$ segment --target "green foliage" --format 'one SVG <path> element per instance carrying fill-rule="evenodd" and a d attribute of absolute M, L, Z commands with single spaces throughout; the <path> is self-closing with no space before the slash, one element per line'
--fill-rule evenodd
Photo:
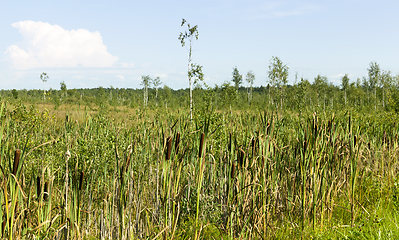
<path fill-rule="evenodd" d="M 146 85 L 139 89 L 119 88 L 106 88 L 102 87 L 91 89 L 67 89 L 65 83 L 61 82 L 61 90 L 51 89 L 46 92 L 47 103 L 52 105 L 56 109 L 72 104 L 89 107 L 93 111 L 117 111 L 121 108 L 141 108 L 145 106 L 150 108 L 167 109 L 188 108 L 192 103 L 192 108 L 200 109 L 204 106 L 210 107 L 220 111 L 231 110 L 253 110 L 260 109 L 279 110 L 280 114 L 285 112 L 320 111 L 338 111 L 346 109 L 350 109 L 365 113 L 386 111 L 399 112 L 399 85 L 398 76 L 393 76 L 391 72 L 382 70 L 377 63 L 370 63 L 369 76 L 351 81 L 347 75 L 343 76 L 339 86 L 334 85 L 325 76 L 317 75 L 312 83 L 307 79 L 301 78 L 291 85 L 284 83 L 284 74 L 278 74 L 282 72 L 288 73 L 288 67 L 281 62 L 277 57 L 273 57 L 269 67 L 269 85 L 258 87 L 252 85 L 256 75 L 250 70 L 246 75 L 247 87 L 237 87 L 232 82 L 235 94 L 230 91 L 232 86 L 225 83 L 211 87 L 202 81 L 204 76 L 202 66 L 192 63 L 188 69 L 189 82 L 194 83 L 194 89 L 187 88 L 175 90 L 168 87 L 158 87 L 162 84 L 159 78 L 152 79 L 148 76 Z M 2 99 L 7 99 L 13 104 L 18 102 L 39 104 L 43 104 L 43 90 L 1 90 Z M 13 98 L 18 94 L 18 99 Z"/>
<path fill-rule="evenodd" d="M 184 47 L 185 45 L 185 40 L 188 39 L 189 39 L 190 43 L 190 49 L 191 47 L 191 41 L 193 37 L 195 37 L 197 41 L 199 36 L 198 29 L 198 25 L 191 27 L 189 23 L 187 23 L 187 25 L 188 31 L 182 32 L 180 34 L 178 39 L 180 40 L 182 46 Z M 181 27 L 185 25 L 187 21 L 184 19 L 182 19 Z"/>
<path fill-rule="evenodd" d="M 194 84 L 196 84 L 198 80 L 203 81 L 204 79 L 204 75 L 202 71 L 202 66 L 197 64 L 192 63 L 190 69 L 188 73 L 189 79 L 194 78 Z"/>
<path fill-rule="evenodd" d="M 347 74 L 345 74 L 341 79 L 341 89 L 346 90 L 347 90 L 349 86 L 349 82 L 350 80 Z"/>
<path fill-rule="evenodd" d="M 234 66 L 232 76 L 232 80 L 231 80 L 234 84 L 236 89 L 238 90 L 238 89 L 242 83 L 242 76 L 239 72 L 236 66 L 235 68 Z"/>
<path fill-rule="evenodd" d="M 289 69 L 287 65 L 284 65 L 282 61 L 277 57 L 273 56 L 268 67 L 268 72 L 269 84 L 273 87 L 280 87 L 287 84 L 288 82 L 288 73 Z"/>
<path fill-rule="evenodd" d="M 226 82 L 222 84 L 221 89 L 221 97 L 223 104 L 223 106 L 227 107 L 231 106 L 236 101 L 237 97 L 237 92 L 233 86 L 231 86 L 230 82 Z"/>
<path fill-rule="evenodd" d="M 18 91 L 15 89 L 12 90 L 12 94 L 14 98 L 14 99 L 18 99 Z"/>
<path fill-rule="evenodd" d="M 40 76 L 40 78 L 42 81 L 43 82 L 47 82 L 48 78 L 49 80 L 49 75 L 48 77 L 47 73 L 43 72 Z"/>

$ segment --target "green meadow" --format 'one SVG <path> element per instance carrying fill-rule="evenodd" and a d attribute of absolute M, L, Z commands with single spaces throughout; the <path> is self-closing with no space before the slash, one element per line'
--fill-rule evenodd
<path fill-rule="evenodd" d="M 146 94 L 141 90 L 105 88 L 48 90 L 44 101 L 42 90 L 1 91 L 0 126 L 1 139 L 0 160 L 0 230 L 2 239 L 394 239 L 399 237 L 399 180 L 397 176 L 399 168 L 398 116 L 396 112 L 395 88 L 379 88 L 367 95 L 363 87 L 344 90 L 330 85 L 324 94 L 317 94 L 317 83 L 306 86 L 299 84 L 276 90 L 263 87 L 254 88 L 250 99 L 246 88 L 235 89 L 231 86 L 194 89 L 193 120 L 188 107 L 188 90 L 173 90 L 166 87 L 156 91 L 150 88 Z"/>

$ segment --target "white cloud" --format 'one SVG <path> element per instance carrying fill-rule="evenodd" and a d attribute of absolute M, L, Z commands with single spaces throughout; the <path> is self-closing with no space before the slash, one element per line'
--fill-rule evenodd
<path fill-rule="evenodd" d="M 116 77 L 121 80 L 124 80 L 126 78 L 122 75 L 117 75 Z"/>
<path fill-rule="evenodd" d="M 8 47 L 5 53 L 8 60 L 10 60 L 15 69 L 27 69 L 43 67 L 112 67 L 119 57 L 113 56 L 107 52 L 107 48 L 103 43 L 100 32 L 91 32 L 85 29 L 70 30 L 66 30 L 57 25 L 52 25 L 48 23 L 31 21 L 27 21 L 22 21 L 11 24 L 14 28 L 17 28 L 23 37 L 24 49 L 16 45 L 12 45 Z"/>

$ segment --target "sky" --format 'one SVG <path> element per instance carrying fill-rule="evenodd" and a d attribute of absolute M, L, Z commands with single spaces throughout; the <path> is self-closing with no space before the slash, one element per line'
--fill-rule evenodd
<path fill-rule="evenodd" d="M 178 39 L 180 32 L 187 31 L 187 26 L 181 26 L 182 17 L 192 26 L 198 25 L 199 39 L 193 41 L 193 62 L 203 66 L 204 80 L 211 87 L 231 81 L 234 66 L 243 76 L 245 86 L 245 74 L 251 70 L 255 75 L 254 86 L 268 85 L 267 73 L 271 58 L 275 56 L 289 67 L 289 84 L 294 84 L 296 75 L 312 81 L 318 75 L 326 76 L 330 82 L 339 86 L 342 75 L 348 74 L 351 81 L 367 76 L 367 69 L 371 62 L 377 62 L 383 70 L 390 71 L 394 75 L 399 75 L 399 13 L 399 1 L 393 0 L 370 1 L 366 0 L 283 0 L 279 1 L 259 0 L 166 1 L 156 0 L 139 1 L 71 0 L 67 1 L 59 0 L 10 1 L 0 0 L 0 89 L 60 89 L 60 83 L 64 81 L 68 89 L 105 87 L 124 88 L 141 88 L 141 77 L 148 74 L 151 78 L 160 77 L 161 83 L 175 89 L 187 88 L 188 47 L 182 47 Z M 50 77 L 46 83 L 41 82 L 40 76 L 44 71 Z"/>

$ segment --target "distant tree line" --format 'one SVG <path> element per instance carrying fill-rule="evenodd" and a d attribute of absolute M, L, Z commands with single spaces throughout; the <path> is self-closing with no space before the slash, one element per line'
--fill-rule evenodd
<path fill-rule="evenodd" d="M 243 110 L 248 109 L 266 109 L 278 111 L 282 110 L 299 111 L 305 109 L 315 111 L 323 110 L 327 111 L 345 108 L 352 108 L 360 110 L 379 110 L 399 112 L 399 76 L 393 76 L 391 72 L 382 70 L 377 62 L 371 62 L 368 68 L 368 76 L 351 80 L 347 74 L 341 77 L 341 84 L 338 86 L 331 83 L 326 76 L 317 75 L 311 80 L 303 78 L 299 79 L 296 74 L 294 85 L 287 84 L 288 68 L 278 58 L 273 57 L 269 66 L 268 79 L 265 86 L 253 86 L 255 75 L 251 70 L 243 77 L 238 71 L 237 67 L 233 68 L 231 81 L 210 87 L 206 85 L 196 84 L 193 89 L 194 109 L 206 107 L 211 107 L 216 110 L 231 109 Z M 78 104 L 96 107 L 109 107 L 126 106 L 132 108 L 181 108 L 188 109 L 190 105 L 190 88 L 175 90 L 165 85 L 161 86 L 160 77 L 152 79 L 148 76 L 142 76 L 142 89 L 118 88 L 111 87 L 107 88 L 101 87 L 90 89 L 68 89 L 64 82 L 60 82 L 60 89 L 38 90 L 0 90 L 0 96 L 2 100 L 6 99 L 11 102 L 18 101 L 33 103 L 50 103 L 57 107 L 63 104 Z M 245 79 L 247 86 L 242 86 Z"/>

